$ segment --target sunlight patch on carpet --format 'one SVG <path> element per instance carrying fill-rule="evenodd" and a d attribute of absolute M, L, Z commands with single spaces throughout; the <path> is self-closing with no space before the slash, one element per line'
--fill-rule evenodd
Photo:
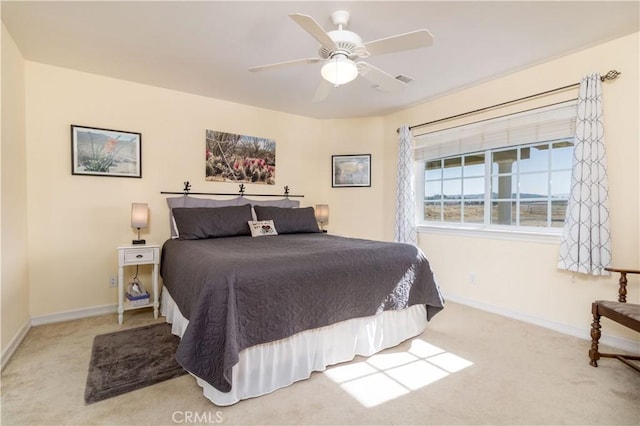
<path fill-rule="evenodd" d="M 419 339 L 414 339 L 408 351 L 373 355 L 363 362 L 352 363 L 327 369 L 324 374 L 333 381 L 365 407 L 373 407 L 410 393 L 473 365 L 472 362 Z"/>

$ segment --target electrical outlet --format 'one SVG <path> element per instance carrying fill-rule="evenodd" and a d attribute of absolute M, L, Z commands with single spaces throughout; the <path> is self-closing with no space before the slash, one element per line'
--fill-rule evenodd
<path fill-rule="evenodd" d="M 473 285 L 476 284 L 476 274 L 472 272 L 473 273 L 469 273 L 468 280 L 469 280 L 469 284 Z"/>
<path fill-rule="evenodd" d="M 117 277 L 115 276 L 111 276 L 110 279 L 110 287 L 117 287 Z"/>

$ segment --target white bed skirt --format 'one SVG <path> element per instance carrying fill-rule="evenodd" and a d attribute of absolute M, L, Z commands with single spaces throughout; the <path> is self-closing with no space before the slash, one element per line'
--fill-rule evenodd
<path fill-rule="evenodd" d="M 421 334 L 427 325 L 425 305 L 415 305 L 401 311 L 386 311 L 374 316 L 349 320 L 317 329 L 305 331 L 285 339 L 248 348 L 240 352 L 238 364 L 232 368 L 232 390 L 227 393 L 220 392 L 202 379 L 196 377 L 198 383 L 203 389 L 204 396 L 219 406 L 231 405 L 243 399 L 260 396 L 302 380 L 309 378 L 313 371 L 324 371 L 327 366 L 351 360 L 357 355 L 369 356 L 386 348 L 395 346 L 407 339 Z M 161 313 L 172 326 L 172 333 L 181 337 L 189 322 L 181 313 L 166 288 L 162 289 Z"/>

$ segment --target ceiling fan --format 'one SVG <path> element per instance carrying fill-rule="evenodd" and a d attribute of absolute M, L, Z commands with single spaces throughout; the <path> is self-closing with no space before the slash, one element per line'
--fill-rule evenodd
<path fill-rule="evenodd" d="M 373 83 L 374 87 L 380 90 L 390 92 L 400 90 L 407 85 L 404 81 L 399 80 L 382 70 L 366 62 L 359 60 L 375 55 L 380 55 L 431 46 L 434 38 L 428 30 L 422 29 L 364 43 L 358 34 L 344 29 L 349 21 L 349 11 L 336 11 L 331 14 L 331 20 L 339 29 L 327 32 L 310 16 L 297 13 L 288 14 L 295 22 L 320 43 L 317 57 L 300 59 L 253 67 L 248 70 L 254 72 L 281 68 L 303 64 L 314 64 L 320 62 L 325 62 L 321 70 L 322 80 L 313 98 L 314 102 L 322 101 L 328 96 L 332 86 L 336 87 L 350 82 L 360 76 Z"/>

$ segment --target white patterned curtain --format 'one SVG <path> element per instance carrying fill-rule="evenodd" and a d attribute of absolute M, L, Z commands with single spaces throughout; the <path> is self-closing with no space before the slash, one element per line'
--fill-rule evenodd
<path fill-rule="evenodd" d="M 558 268 L 593 275 L 608 275 L 604 268 L 611 265 L 611 240 L 609 223 L 608 192 L 602 109 L 602 91 L 600 75 L 594 74 L 581 79 L 578 103 L 571 187 L 567 209 L 558 265 Z"/>
<path fill-rule="evenodd" d="M 413 162 L 412 139 L 408 125 L 403 125 L 399 130 L 398 160 L 397 173 L 396 217 L 395 226 L 395 234 L 394 238 L 396 242 L 406 243 L 416 245 L 417 241 L 415 218 L 415 204 L 413 182 Z"/>

